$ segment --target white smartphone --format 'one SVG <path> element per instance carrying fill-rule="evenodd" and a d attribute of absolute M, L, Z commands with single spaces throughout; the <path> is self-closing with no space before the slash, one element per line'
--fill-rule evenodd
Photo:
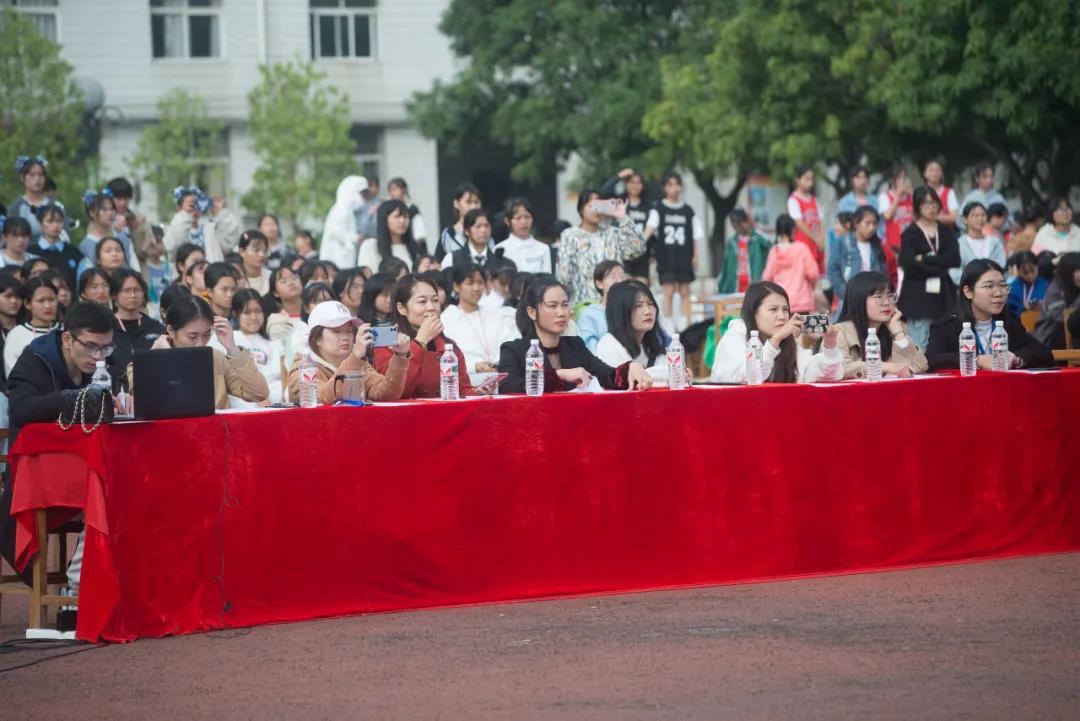
<path fill-rule="evenodd" d="M 618 201 L 614 199 L 599 199 L 591 201 L 591 206 L 594 212 L 604 215 L 612 216 L 616 213 L 619 205 Z"/>

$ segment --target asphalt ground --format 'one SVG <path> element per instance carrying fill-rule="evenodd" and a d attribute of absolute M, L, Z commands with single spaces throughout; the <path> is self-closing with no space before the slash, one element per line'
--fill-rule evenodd
<path fill-rule="evenodd" d="M 105 646 L 81 645 L 0 653 L 0 719 L 61 718 L 100 719 L 763 719 L 1080 719 L 1080 552 L 869 574 L 340 618 Z M 25 623 L 25 601 L 8 596 L 0 616 L 0 639 L 20 637 Z"/>

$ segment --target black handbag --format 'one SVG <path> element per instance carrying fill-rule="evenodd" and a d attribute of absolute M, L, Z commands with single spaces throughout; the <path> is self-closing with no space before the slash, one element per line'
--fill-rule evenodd
<path fill-rule="evenodd" d="M 69 430 L 75 423 L 79 424 L 84 434 L 90 434 L 104 423 L 111 423 L 114 419 L 114 411 L 113 396 L 110 390 L 94 386 L 89 386 L 79 389 L 61 390 L 61 410 L 57 422 L 61 429 L 65 431 Z"/>

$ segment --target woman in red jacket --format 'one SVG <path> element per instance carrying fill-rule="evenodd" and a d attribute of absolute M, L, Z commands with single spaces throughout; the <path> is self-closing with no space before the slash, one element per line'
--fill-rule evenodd
<path fill-rule="evenodd" d="M 440 394 L 440 374 L 439 361 L 447 343 L 455 343 L 443 335 L 443 328 L 438 290 L 431 282 L 413 274 L 406 274 L 395 283 L 392 290 L 391 322 L 397 325 L 399 331 L 412 338 L 410 359 L 404 387 L 400 398 L 438 398 Z M 461 350 L 455 346 L 454 351 L 458 358 L 459 387 L 461 396 L 477 394 L 471 385 L 465 360 Z M 374 367 L 382 374 L 386 374 L 392 355 L 392 348 L 376 348 L 374 352 Z"/>

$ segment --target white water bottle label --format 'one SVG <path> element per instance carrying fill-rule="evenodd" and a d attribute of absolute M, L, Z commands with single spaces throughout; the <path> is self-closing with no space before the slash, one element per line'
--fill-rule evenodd
<path fill-rule="evenodd" d="M 302 368 L 300 372 L 300 378 L 302 382 L 311 382 L 317 380 L 317 368 Z"/>
<path fill-rule="evenodd" d="M 451 378 L 456 375 L 457 367 L 448 365 L 446 366 L 440 366 L 440 373 L 442 377 Z"/>
<path fill-rule="evenodd" d="M 976 350 L 976 343 L 972 340 L 964 341 L 960 347 L 960 352 L 970 353 L 974 353 Z"/>
<path fill-rule="evenodd" d="M 667 352 L 667 362 L 669 366 L 678 366 L 682 365 L 682 353 L 677 351 L 675 352 Z"/>
<path fill-rule="evenodd" d="M 528 361 L 527 362 L 527 370 L 538 371 L 543 371 L 544 366 L 542 359 L 533 359 Z"/>

